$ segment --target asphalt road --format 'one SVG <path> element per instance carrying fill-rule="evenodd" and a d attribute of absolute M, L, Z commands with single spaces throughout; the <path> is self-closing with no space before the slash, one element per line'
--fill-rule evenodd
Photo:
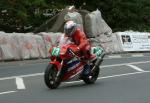
<path fill-rule="evenodd" d="M 43 73 L 49 60 L 38 60 L 28 61 L 14 62 L 0 63 L 0 103 L 150 103 L 150 56 L 141 54 L 134 54 L 129 56 L 125 55 L 118 55 L 106 56 L 103 63 L 101 67 L 100 77 L 98 79 L 95 84 L 91 85 L 85 85 L 83 81 L 62 83 L 59 88 L 55 90 L 51 90 L 46 87 L 43 80 Z"/>

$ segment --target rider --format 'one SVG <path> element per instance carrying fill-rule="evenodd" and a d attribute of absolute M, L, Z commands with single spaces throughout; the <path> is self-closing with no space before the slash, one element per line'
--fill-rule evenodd
<path fill-rule="evenodd" d="M 64 26 L 64 30 L 65 36 L 69 37 L 71 40 L 73 42 L 77 45 L 79 50 L 80 50 L 81 53 L 84 58 L 83 61 L 84 62 L 85 62 L 84 60 L 86 60 L 86 65 L 85 64 L 84 69 L 83 73 L 84 75 L 88 75 L 90 72 L 90 66 L 88 62 L 91 57 L 91 52 L 90 54 L 91 47 L 90 43 L 85 34 L 82 30 L 81 32 L 81 29 L 78 28 L 76 23 L 73 21 L 67 21 Z"/>

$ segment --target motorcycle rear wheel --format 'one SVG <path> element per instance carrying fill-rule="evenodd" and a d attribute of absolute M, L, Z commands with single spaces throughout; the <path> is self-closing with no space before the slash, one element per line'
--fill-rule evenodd
<path fill-rule="evenodd" d="M 88 75 L 83 78 L 83 81 L 87 84 L 94 84 L 97 79 L 99 75 L 100 69 L 100 67 L 96 66 L 94 70 L 92 71 L 94 72 L 92 72 Z"/>
<path fill-rule="evenodd" d="M 60 82 L 57 78 L 56 80 L 57 77 L 57 74 L 58 70 L 57 70 L 55 65 L 49 64 L 46 69 L 44 75 L 44 80 L 47 87 L 51 89 L 55 89 L 58 88 L 59 84 L 60 86 Z"/>

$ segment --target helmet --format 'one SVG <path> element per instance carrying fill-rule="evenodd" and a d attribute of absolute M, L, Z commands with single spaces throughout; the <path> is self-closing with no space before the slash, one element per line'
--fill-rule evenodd
<path fill-rule="evenodd" d="M 74 34 L 77 28 L 77 24 L 73 21 L 70 21 L 66 22 L 66 23 L 64 27 L 64 31 L 66 35 L 70 37 L 71 36 Z"/>

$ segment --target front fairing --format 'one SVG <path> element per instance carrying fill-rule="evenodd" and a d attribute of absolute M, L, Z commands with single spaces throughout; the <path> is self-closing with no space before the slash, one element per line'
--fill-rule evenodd
<path fill-rule="evenodd" d="M 77 45 L 73 44 L 75 43 L 71 41 L 73 40 L 69 37 L 65 36 L 65 34 L 63 34 L 58 40 L 58 45 L 54 47 L 51 48 L 49 52 L 50 53 L 50 57 L 54 56 L 55 57 L 60 57 L 62 59 L 68 59 L 72 56 L 68 53 L 68 48 L 72 49 L 73 52 L 76 52 L 80 50 L 77 50 Z M 55 50 L 55 51 L 52 50 L 56 49 Z"/>
<path fill-rule="evenodd" d="M 80 56 L 79 49 L 77 48 L 78 46 L 74 44 L 67 44 L 69 45 L 65 45 L 61 46 L 60 55 L 61 58 L 64 59 L 69 59 L 73 57 L 73 56 L 69 51 L 70 48 L 77 56 Z"/>
<path fill-rule="evenodd" d="M 74 55 L 70 53 L 68 49 L 70 49 L 74 52 L 80 51 L 77 48 L 77 46 L 73 44 L 68 44 L 70 45 L 64 45 L 57 47 L 55 47 L 56 51 L 56 53 L 57 54 L 58 52 L 57 50 L 60 50 L 59 53 L 59 55 L 55 55 L 52 56 L 52 54 L 51 56 L 51 59 L 52 57 L 54 58 L 50 60 L 52 61 L 49 63 L 52 64 L 56 66 L 59 71 L 62 69 L 63 70 L 62 68 L 65 68 L 66 70 L 63 75 L 62 80 L 63 81 L 70 80 L 74 78 L 79 78 L 79 77 L 83 70 L 85 63 L 80 61 L 80 59 L 76 56 L 74 56 Z M 53 54 L 56 54 L 54 53 L 50 53 Z M 51 50 L 54 52 L 55 52 L 55 51 Z"/>
<path fill-rule="evenodd" d="M 71 60 L 73 57 L 73 55 L 67 50 L 70 49 L 74 52 L 78 52 L 80 50 L 77 49 L 77 45 L 73 44 L 75 43 L 70 42 L 68 38 L 63 39 L 62 37 L 59 44 L 60 45 L 53 47 L 51 47 L 49 51 L 50 55 L 51 62 L 49 63 L 56 65 L 58 69 L 62 69 L 61 68 L 63 65 L 68 65 L 66 64 L 67 62 L 67 61 Z M 61 62 L 61 61 L 64 61 L 62 65 Z"/>
<path fill-rule="evenodd" d="M 61 70 L 62 66 L 61 62 L 57 61 L 50 61 L 51 62 L 48 64 L 52 64 L 56 66 L 58 68 L 56 68 L 59 72 Z"/>

